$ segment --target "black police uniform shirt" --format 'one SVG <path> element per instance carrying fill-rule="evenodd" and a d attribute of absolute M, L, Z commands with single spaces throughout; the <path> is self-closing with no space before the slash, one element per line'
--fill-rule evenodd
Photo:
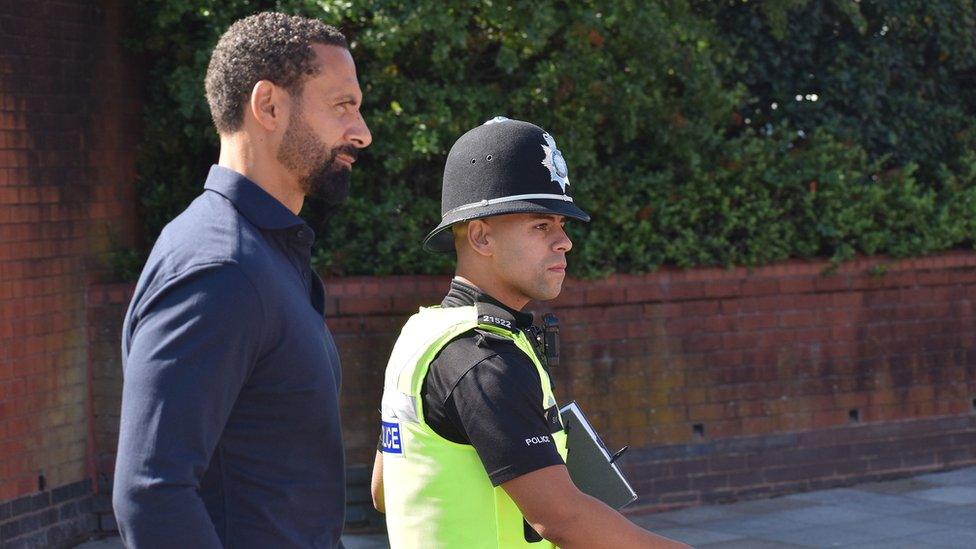
<path fill-rule="evenodd" d="M 536 366 L 513 341 L 487 331 L 475 329 L 460 336 L 447 344 L 433 360 L 422 385 L 422 400 L 426 421 L 437 434 L 453 442 L 472 445 L 478 454 L 492 484 L 496 486 L 541 468 L 564 463 L 549 435 L 553 429 L 542 406 L 543 395 Z M 477 306 L 480 316 L 486 315 L 502 320 L 497 326 L 502 327 L 507 321 L 516 331 L 531 327 L 532 316 L 509 308 L 474 287 L 454 279 L 441 307 Z"/>
<path fill-rule="evenodd" d="M 324 287 L 309 265 L 313 232 L 300 218 L 250 180 L 232 170 L 213 166 L 202 194 L 164 229 L 156 243 L 136 287 L 123 330 L 123 388 L 119 450 L 115 472 L 114 507 L 125 543 L 132 547 L 276 547 L 339 547 L 344 518 L 344 465 L 337 394 L 340 382 L 339 355 L 324 322 Z"/>

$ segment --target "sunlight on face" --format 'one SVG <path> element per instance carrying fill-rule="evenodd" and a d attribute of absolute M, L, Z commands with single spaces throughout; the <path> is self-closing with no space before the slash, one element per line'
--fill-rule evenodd
<path fill-rule="evenodd" d="M 350 171 L 360 149 L 371 144 L 371 135 L 359 110 L 362 99 L 354 62 L 349 51 L 339 46 L 312 45 L 320 66 L 318 73 L 303 83 L 300 93 L 295 97 L 289 117 L 289 123 L 278 153 L 278 160 L 297 176 L 305 196 L 317 196 L 332 204 L 342 203 L 348 193 Z"/>
<path fill-rule="evenodd" d="M 495 276 L 513 296 L 527 300 L 549 300 L 559 296 L 566 273 L 566 254 L 572 247 L 572 243 L 564 229 L 565 220 L 564 216 L 543 214 L 509 214 L 484 219 L 485 223 L 490 227 L 489 240 L 493 254 L 493 267 Z"/>

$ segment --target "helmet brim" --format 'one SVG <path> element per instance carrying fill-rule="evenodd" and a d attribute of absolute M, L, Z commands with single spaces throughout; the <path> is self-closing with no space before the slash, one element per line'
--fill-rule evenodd
<path fill-rule="evenodd" d="M 428 234 L 424 240 L 423 247 L 426 251 L 437 252 L 449 252 L 454 251 L 454 242 L 450 227 L 456 223 L 500 215 L 526 213 L 537 213 L 559 215 L 586 223 L 590 221 L 590 216 L 573 203 L 561 200 L 539 199 L 506 202 L 454 212 L 450 212 L 443 217 L 439 225 Z"/>

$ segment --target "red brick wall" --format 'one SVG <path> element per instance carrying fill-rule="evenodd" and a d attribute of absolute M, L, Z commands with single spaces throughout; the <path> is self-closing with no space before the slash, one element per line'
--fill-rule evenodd
<path fill-rule="evenodd" d="M 96 479 L 100 493 L 110 493 L 118 439 L 122 389 L 121 362 L 121 345 L 120 340 L 124 315 L 134 287 L 131 283 L 97 284 L 90 287 L 88 297 L 88 330 L 90 346 L 91 382 L 93 400 L 92 413 L 94 456 Z M 98 506 L 97 511 L 108 511 L 111 503 L 106 499 Z"/>
<path fill-rule="evenodd" d="M 792 262 L 758 269 L 667 271 L 652 275 L 614 277 L 605 283 L 571 284 L 556 304 L 564 324 L 565 373 L 558 382 L 565 395 L 581 400 L 607 437 L 639 446 L 694 442 L 693 425 L 702 424 L 707 439 L 822 429 L 849 424 L 854 409 L 860 421 L 869 423 L 970 413 L 976 392 L 976 315 L 976 253 L 966 252 L 885 264 L 878 260 L 862 260 L 842 265 L 834 276 L 820 276 L 829 265 L 817 262 Z"/>
<path fill-rule="evenodd" d="M 611 447 L 632 446 L 623 462 L 645 506 L 660 508 L 798 491 L 976 463 L 976 314 L 976 253 L 960 252 L 909 261 L 859 260 L 833 269 L 829 263 L 796 261 L 754 269 L 668 269 L 648 275 L 612 277 L 601 281 L 568 281 L 561 298 L 548 305 L 561 319 L 562 363 L 554 372 L 559 399 L 578 401 Z M 446 288 L 446 277 L 403 277 L 329 280 L 331 325 L 344 360 L 343 412 L 350 463 L 368 465 L 375 447 L 375 430 L 383 367 L 400 324 L 416 304 L 437 302 Z"/>
<path fill-rule="evenodd" d="M 752 269 L 667 269 L 657 273 L 634 276 L 616 275 L 602 281 L 567 281 L 563 294 L 548 306 L 561 319 L 562 359 L 554 374 L 559 398 L 577 400 L 609 443 L 642 448 L 751 436 L 829 429 L 854 424 L 850 413 L 856 409 L 859 424 L 971 414 L 976 396 L 976 253 L 959 252 L 907 261 L 861 260 L 842 265 L 831 275 L 829 263 L 797 261 Z M 438 302 L 448 283 L 444 277 L 339 278 L 328 282 L 331 326 L 344 360 L 343 407 L 350 461 L 367 462 L 375 446 L 375 423 L 386 358 L 405 315 L 418 304 Z M 694 435 L 694 425 L 700 425 L 705 436 Z"/>
<path fill-rule="evenodd" d="M 563 357 L 553 373 L 560 401 L 577 400 L 611 447 L 632 446 L 622 461 L 641 497 L 641 503 L 658 508 L 796 491 L 976 463 L 976 350 L 973 345 L 976 334 L 976 252 L 956 252 L 914 260 L 867 259 L 844 264 L 833 272 L 829 263 L 797 261 L 753 269 L 667 269 L 649 275 L 612 277 L 596 281 L 569 280 L 560 298 L 535 312 L 553 310 L 560 318 Z M 448 285 L 449 277 L 400 276 L 327 279 L 327 316 L 343 360 L 342 412 L 347 453 L 354 483 L 349 499 L 355 520 L 367 523 L 365 482 L 375 449 L 383 371 L 397 333 L 407 316 L 420 305 L 439 302 Z M 118 329 L 130 289 L 122 284 L 91 289 L 97 400 L 107 399 L 106 416 L 97 418 L 103 479 L 110 476 L 118 418 Z"/>
<path fill-rule="evenodd" d="M 104 278 L 109 250 L 134 243 L 134 145 L 138 140 L 139 105 L 132 62 L 125 62 L 120 41 L 122 1 L 99 2 L 61 0 L 0 3 L 0 264 L 0 503 L 40 490 L 72 485 L 90 478 L 90 396 L 87 323 L 85 297 L 88 283 Z"/>

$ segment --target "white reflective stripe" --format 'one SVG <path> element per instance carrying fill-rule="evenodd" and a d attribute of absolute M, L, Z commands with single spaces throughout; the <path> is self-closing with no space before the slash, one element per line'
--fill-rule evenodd
<path fill-rule="evenodd" d="M 392 390 L 385 390 L 382 398 L 381 411 L 383 421 L 398 421 L 414 423 L 419 423 L 419 420 L 416 408 L 416 399 L 412 396 L 400 393 L 394 389 Z"/>
<path fill-rule="evenodd" d="M 569 202 L 573 202 L 571 196 L 555 194 L 523 194 L 491 199 L 486 199 L 481 201 L 460 206 L 449 211 L 443 217 L 451 213 L 478 207 L 483 207 L 495 204 L 521 200 L 542 199 L 551 199 Z"/>

